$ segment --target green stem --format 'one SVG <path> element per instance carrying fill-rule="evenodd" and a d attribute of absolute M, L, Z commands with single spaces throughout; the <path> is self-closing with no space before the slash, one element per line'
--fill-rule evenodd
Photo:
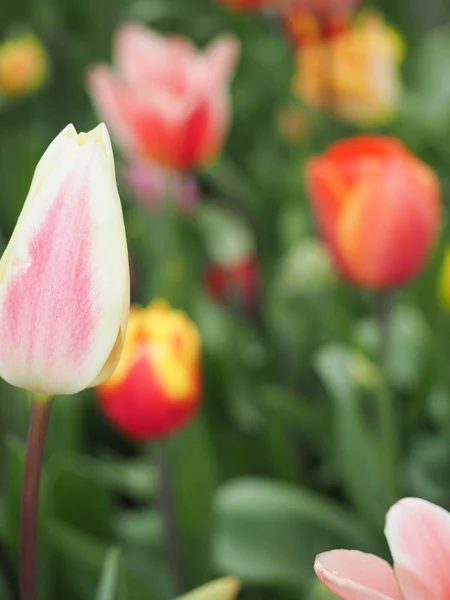
<path fill-rule="evenodd" d="M 384 472 L 389 492 L 390 501 L 394 502 L 398 497 L 397 470 L 397 423 L 395 411 L 394 398 L 388 382 L 387 365 L 390 340 L 390 320 L 392 296 L 385 292 L 379 292 L 376 298 L 376 314 L 379 332 L 379 361 L 381 373 L 380 394 L 377 402 L 378 422 L 381 439 L 381 449 L 383 456 Z"/>
<path fill-rule="evenodd" d="M 177 524 L 174 504 L 173 489 L 170 467 L 163 444 L 154 444 L 158 483 L 157 494 L 160 513 L 163 520 L 163 528 L 166 557 L 172 580 L 174 589 L 173 591 L 175 596 L 179 596 L 184 590 L 184 583 L 185 577 L 181 546 L 180 541 L 180 534 Z"/>
<path fill-rule="evenodd" d="M 20 600 L 37 600 L 37 527 L 39 496 L 40 478 L 45 438 L 51 407 L 51 399 L 36 396 L 32 401 L 31 414 L 27 442 L 23 481 L 20 526 L 20 557 L 19 576 Z"/>

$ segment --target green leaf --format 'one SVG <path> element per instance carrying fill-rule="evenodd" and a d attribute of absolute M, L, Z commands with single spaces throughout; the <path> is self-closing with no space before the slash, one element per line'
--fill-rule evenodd
<path fill-rule="evenodd" d="M 239 592 L 240 586 L 239 581 L 232 577 L 224 577 L 211 582 L 193 590 L 181 596 L 176 600 L 234 600 Z"/>
<path fill-rule="evenodd" d="M 238 479 L 224 485 L 216 491 L 215 502 L 218 519 L 218 528 L 215 542 L 214 555 L 216 567 L 222 572 L 232 573 L 244 581 L 249 583 L 286 585 L 305 590 L 311 580 L 313 560 L 317 553 L 335 548 L 346 548 L 372 549 L 377 548 L 370 534 L 358 519 L 333 502 L 303 488 L 273 480 L 254 477 Z"/>
<path fill-rule="evenodd" d="M 211 538 L 213 522 L 212 497 L 216 484 L 216 466 L 208 432 L 202 420 L 200 418 L 163 444 L 163 454 L 170 479 L 175 521 L 179 536 L 185 581 L 185 585 L 192 587 L 205 583 L 210 578 L 211 566 Z"/>
<path fill-rule="evenodd" d="M 112 508 L 110 495 L 98 478 L 94 463 L 88 457 L 58 454 L 49 462 L 48 469 L 51 480 L 52 500 L 53 512 L 56 518 L 81 531 L 103 539 L 109 539 L 111 535 Z"/>
<path fill-rule="evenodd" d="M 347 492 L 359 510 L 377 526 L 383 526 L 386 511 L 393 502 L 392 491 L 386 487 L 386 476 L 378 442 L 365 417 L 361 394 L 361 388 L 358 384 L 358 358 L 355 364 L 355 353 L 342 346 L 332 344 L 324 347 L 316 354 L 314 361 L 315 367 L 334 404 L 335 438 L 335 452 L 337 465 Z"/>
<path fill-rule="evenodd" d="M 101 578 L 98 590 L 96 596 L 96 600 L 125 600 L 127 597 L 126 591 L 124 587 L 125 584 L 124 577 L 122 570 L 120 549 L 116 548 L 111 548 L 105 559 Z"/>
<path fill-rule="evenodd" d="M 198 207 L 196 218 L 197 226 L 205 242 L 206 248 L 210 258 L 213 261 L 228 261 L 239 258 L 243 255 L 254 251 L 254 241 L 251 232 L 243 219 L 229 210 L 216 205 L 209 205 L 203 204 Z"/>

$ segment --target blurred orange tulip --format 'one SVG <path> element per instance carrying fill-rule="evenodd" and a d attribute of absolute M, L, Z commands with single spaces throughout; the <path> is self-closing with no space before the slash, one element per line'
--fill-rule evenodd
<path fill-rule="evenodd" d="M 134 439 L 150 439 L 162 437 L 174 432 L 188 422 L 196 413 L 201 397 L 200 354 L 201 341 L 197 328 L 182 311 L 173 310 L 162 300 L 154 302 L 145 308 L 135 306 L 131 308 L 128 329 L 123 354 L 116 371 L 110 379 L 97 388 L 98 397 L 108 419 L 121 431 Z"/>
<path fill-rule="evenodd" d="M 239 43 L 233 36 L 223 36 L 210 45 L 204 52 L 197 52 L 188 39 L 177 36 L 162 36 L 138 24 L 126 24 L 117 31 L 115 43 L 116 73 L 105 66 L 95 66 L 88 72 L 88 87 L 99 113 L 110 128 L 116 140 L 127 154 L 151 160 L 175 169 L 182 170 L 210 163 L 220 151 L 229 125 L 230 115 L 228 85 L 238 57 Z"/>
<path fill-rule="evenodd" d="M 306 29 L 303 21 L 299 23 L 294 20 L 290 25 L 291 35 L 303 43 L 297 53 L 297 69 L 294 81 L 294 89 L 298 96 L 306 105 L 319 110 L 328 110 L 346 121 L 365 126 L 384 122 L 390 118 L 396 107 L 400 91 L 400 79 L 399 68 L 403 55 L 403 45 L 400 36 L 391 28 L 387 26 L 379 15 L 373 12 L 366 12 L 359 16 L 350 27 L 339 26 L 339 22 L 331 21 L 330 36 L 317 35 L 310 24 Z M 331 35 L 334 31 L 341 35 Z"/>
<path fill-rule="evenodd" d="M 307 167 L 307 182 L 311 203 L 319 229 L 332 254 L 336 265 L 344 277 L 365 288 L 379 289 L 402 284 L 417 275 L 425 263 L 438 229 L 441 211 L 439 183 L 433 171 L 412 154 L 397 139 L 374 135 L 356 137 L 341 141 L 332 146 L 322 155 L 311 160 Z"/>
<path fill-rule="evenodd" d="M 47 54 L 42 44 L 38 38 L 30 34 L 26 34 L 12 38 L 0 45 L 0 94 L 10 97 L 15 97 L 27 94 L 32 92 L 39 88 L 44 82 L 48 74 L 48 59 Z"/>

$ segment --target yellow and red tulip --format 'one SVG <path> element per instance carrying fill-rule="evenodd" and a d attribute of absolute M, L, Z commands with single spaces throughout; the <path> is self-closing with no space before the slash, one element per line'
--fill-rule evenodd
<path fill-rule="evenodd" d="M 48 58 L 44 47 L 40 41 L 36 36 L 29 34 L 25 34 L 10 39 L 4 42 L 0 46 L 0 93 L 8 97 L 15 97 L 25 95 L 34 91 L 42 85 L 48 74 Z"/>
<path fill-rule="evenodd" d="M 323 155 L 313 158 L 307 168 L 307 181 L 310 199 L 319 229 L 332 254 L 335 264 L 343 276 L 360 286 L 376 289 L 399 285 L 406 282 L 418 274 L 424 265 L 436 236 L 441 214 L 439 183 L 433 171 L 411 153 L 395 138 L 372 135 L 368 136 L 359 136 L 338 142 L 330 147 Z"/>
<path fill-rule="evenodd" d="M 196 327 L 182 311 L 172 309 L 164 301 L 155 301 L 146 308 L 133 306 L 131 310 L 128 331 L 123 354 L 117 370 L 109 380 L 97 388 L 99 400 L 107 417 L 116 428 L 134 439 L 149 439 L 162 437 L 174 432 L 185 424 L 195 415 L 201 400 L 201 385 L 200 362 L 201 342 L 199 333 Z"/>
<path fill-rule="evenodd" d="M 42 395 L 70 394 L 95 385 L 109 377 L 118 363 L 125 335 L 129 309 L 129 272 L 127 247 L 121 206 L 116 184 L 112 150 L 106 126 L 101 125 L 89 133 L 78 133 L 70 124 L 50 145 L 37 166 L 29 193 L 10 241 L 0 262 L 0 376 L 10 383 Z"/>
<path fill-rule="evenodd" d="M 117 31 L 115 42 L 116 70 L 112 70 L 105 66 L 95 66 L 88 72 L 88 88 L 99 112 L 112 131 L 117 142 L 125 153 L 154 161 L 177 170 L 183 170 L 211 163 L 221 150 L 229 126 L 230 114 L 228 86 L 239 52 L 239 44 L 234 37 L 224 36 L 216 40 L 203 52 L 197 51 L 188 39 L 178 36 L 162 36 L 138 24 L 126 24 Z"/>
<path fill-rule="evenodd" d="M 294 89 L 300 100 L 313 109 L 330 111 L 340 118 L 355 124 L 365 126 L 385 122 L 391 117 L 396 108 L 401 88 L 399 69 L 403 56 L 403 45 L 400 36 L 391 28 L 387 26 L 379 15 L 373 12 L 365 12 L 358 17 L 351 26 L 341 29 L 340 35 L 312 36 L 310 25 L 308 42 L 299 48 L 296 59 L 297 67 L 294 83 Z M 305 40 L 305 33 L 298 28 L 293 33 L 294 37 L 302 34 Z"/>

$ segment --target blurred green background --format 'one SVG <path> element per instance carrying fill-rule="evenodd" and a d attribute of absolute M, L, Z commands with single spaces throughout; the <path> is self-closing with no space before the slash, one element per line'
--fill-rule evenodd
<path fill-rule="evenodd" d="M 80 130 L 89 131 L 97 121 L 84 85 L 87 66 L 99 61 L 111 62 L 112 35 L 119 23 L 136 19 L 159 31 L 183 33 L 203 46 L 221 32 L 233 32 L 242 41 L 242 57 L 232 87 L 233 123 L 224 152 L 215 165 L 197 174 L 202 200 L 193 217 L 178 217 L 175 241 L 164 265 L 168 281 L 164 292 L 197 323 L 203 338 L 204 403 L 197 420 L 162 444 L 134 445 L 112 430 L 98 411 L 94 391 L 55 400 L 47 439 L 41 501 L 39 558 L 41 599 L 95 599 L 101 576 L 116 557 L 119 583 L 110 598 L 137 600 L 164 600 L 226 573 L 242 579 L 245 600 L 293 600 L 322 598 L 324 593 L 316 584 L 312 564 L 317 552 L 335 548 L 356 548 L 388 556 L 383 535 L 384 514 L 397 497 L 416 494 L 450 508 L 450 320 L 436 293 L 438 273 L 449 232 L 445 213 L 439 242 L 426 271 L 416 282 L 392 295 L 389 343 L 383 371 L 379 361 L 376 298 L 343 282 L 333 272 L 316 237 L 304 187 L 304 162 L 333 141 L 358 131 L 329 116 L 300 108 L 304 132 L 294 144 L 279 129 L 279 112 L 301 106 L 292 94 L 293 50 L 275 21 L 267 16 L 237 14 L 206 0 L 3 0 L 0 6 L 0 38 L 30 30 L 41 39 L 49 54 L 50 71 L 47 83 L 34 94 L 0 103 L 0 242 L 9 238 L 27 193 L 34 167 L 50 141 L 70 121 Z M 443 0 L 380 0 L 369 5 L 381 11 L 406 39 L 407 55 L 403 67 L 404 90 L 395 120 L 380 131 L 398 136 L 437 171 L 448 203 L 450 163 L 450 5 Z M 0 599 L 17 598 L 18 517 L 29 404 L 24 394 L 2 382 L 0 389 Z M 215 258 L 250 251 L 257 252 L 261 282 L 256 310 L 246 311 L 213 303 L 202 288 L 202 270 Z M 144 304 L 161 293 L 151 276 L 159 260 L 157 237 L 162 215 L 145 213 L 123 186 L 122 197 L 134 271 L 133 299 Z M 163 519 L 158 507 L 154 454 L 161 446 L 173 480 L 173 511 L 179 531 L 184 574 L 181 588 L 174 579 L 164 553 Z M 391 393 L 396 416 L 397 465 L 387 464 L 385 443 L 376 425 L 381 396 Z M 117 546 L 120 556 L 110 554 Z"/>

